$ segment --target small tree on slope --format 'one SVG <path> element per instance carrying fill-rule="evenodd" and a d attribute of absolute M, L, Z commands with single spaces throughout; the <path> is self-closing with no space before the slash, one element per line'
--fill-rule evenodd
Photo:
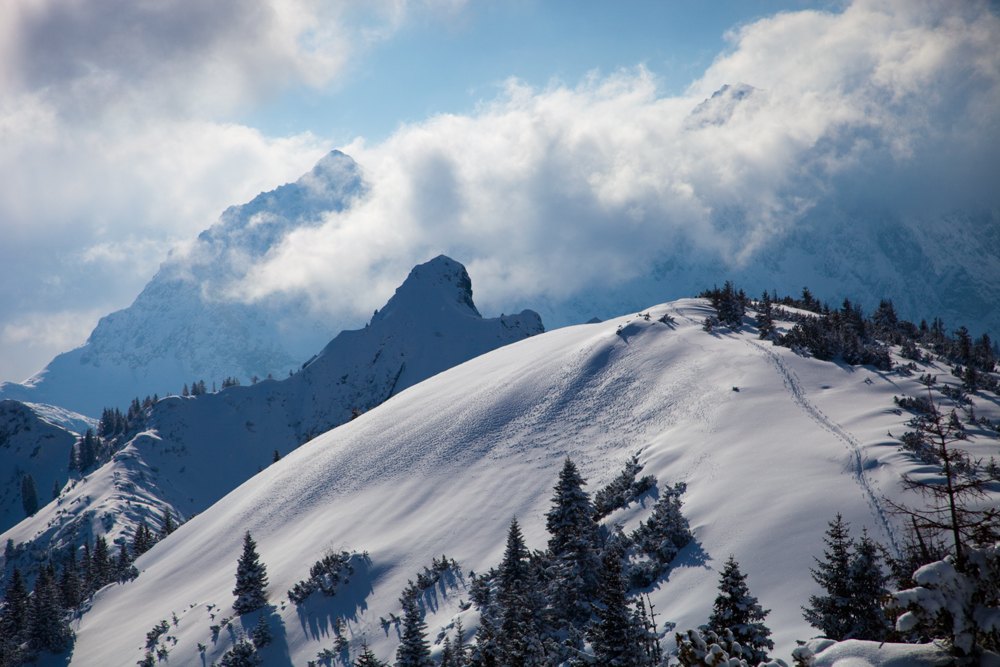
<path fill-rule="evenodd" d="M 433 662 L 430 656 L 430 651 L 426 636 L 426 626 L 420 606 L 413 600 L 406 598 L 402 600 L 404 611 L 403 630 L 400 645 L 397 650 L 395 667 L 433 667 Z"/>
<path fill-rule="evenodd" d="M 254 611 L 263 607 L 266 603 L 266 597 L 264 591 L 268 581 L 265 565 L 261 562 L 256 551 L 256 544 L 247 530 L 244 538 L 243 553 L 239 560 L 236 575 L 237 584 L 232 593 L 238 598 L 232 607 L 240 615 Z"/>
<path fill-rule="evenodd" d="M 588 495 L 582 488 L 586 483 L 580 475 L 574 463 L 567 456 L 552 498 L 552 508 L 547 515 L 547 528 L 551 536 L 549 542 L 549 555 L 555 563 L 558 575 L 554 581 L 553 602 L 564 611 L 569 619 L 582 624 L 590 617 L 591 604 L 596 598 L 599 590 L 601 565 L 597 550 L 597 524 L 593 521 L 594 511 Z"/>
<path fill-rule="evenodd" d="M 825 561 L 816 560 L 819 569 L 811 570 L 813 579 L 826 591 L 827 595 L 810 597 L 810 607 L 803 607 L 804 617 L 811 625 L 822 631 L 825 637 L 839 641 L 846 638 L 852 627 L 852 620 L 850 576 L 850 552 L 853 542 L 849 536 L 849 526 L 838 512 L 834 521 L 828 523 L 829 527 L 824 539 L 830 550 L 824 550 Z"/>
<path fill-rule="evenodd" d="M 632 619 L 626 594 L 627 585 L 622 573 L 622 555 L 618 549 L 610 548 L 602 557 L 602 582 L 600 598 L 601 603 L 595 610 L 595 618 L 591 623 L 588 633 L 590 637 L 597 665 L 609 667 L 632 667 L 645 663 L 640 646 L 633 631 Z"/>
<path fill-rule="evenodd" d="M 928 392 L 929 413 L 919 419 L 918 434 L 932 446 L 937 459 L 942 463 L 943 483 L 933 480 L 927 481 L 903 475 L 904 489 L 918 491 L 929 501 L 926 508 L 915 508 L 887 501 L 896 513 L 907 515 L 923 538 L 935 538 L 942 534 L 950 534 L 953 543 L 956 565 L 960 570 L 964 567 L 965 551 L 968 545 L 986 546 L 1000 539 L 1000 510 L 988 503 L 982 510 L 974 506 L 974 502 L 987 499 L 988 479 L 963 472 L 969 458 L 966 452 L 956 447 L 957 443 L 967 439 L 967 433 L 954 410 L 946 418 L 934 402 L 931 390 L 932 378 L 925 382 Z"/>
<path fill-rule="evenodd" d="M 751 665 L 767 660 L 767 650 L 773 650 L 773 641 L 769 639 L 770 630 L 762 623 L 771 610 L 763 610 L 754 596 L 750 594 L 746 581 L 746 576 L 740 572 L 738 564 L 732 554 L 727 561 L 721 576 L 719 586 L 719 594 L 714 602 L 713 611 L 708 624 L 718 635 L 725 636 L 728 629 L 742 648 L 743 654 Z"/>
<path fill-rule="evenodd" d="M 869 538 L 866 529 L 859 540 L 852 556 L 849 571 L 849 585 L 851 593 L 851 605 L 853 612 L 853 625 L 847 636 L 852 639 L 879 641 L 883 640 L 889 627 L 883 608 L 884 602 L 888 599 L 889 591 L 887 587 L 888 577 L 883 573 L 881 564 L 882 558 L 879 545 Z"/>

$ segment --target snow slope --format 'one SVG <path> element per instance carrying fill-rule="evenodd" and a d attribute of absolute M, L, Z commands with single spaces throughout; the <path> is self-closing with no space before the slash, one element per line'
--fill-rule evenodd
<path fill-rule="evenodd" d="M 250 386 L 234 386 L 217 393 L 163 399 L 150 409 L 125 448 L 103 467 L 74 482 L 58 500 L 18 525 L 0 534 L 0 541 L 30 544 L 31 550 L 61 549 L 95 535 L 106 534 L 109 541 L 131 534 L 143 519 L 156 528 L 165 507 L 181 518 L 203 511 L 271 462 L 275 449 L 284 455 L 312 437 L 350 420 L 353 409 L 369 410 L 405 388 L 481 354 L 544 331 L 541 320 L 531 311 L 495 318 L 482 319 L 473 301 L 471 280 L 463 265 L 442 255 L 413 269 L 404 283 L 364 329 L 341 332 L 298 373 L 283 380 L 265 380 Z M 65 470 L 69 445 L 57 451 Z M 38 563 L 21 563 L 31 574 Z M 43 478 L 47 494 L 51 484 L 50 475 Z M 20 510 L 19 485 L 16 498 Z"/>
<path fill-rule="evenodd" d="M 212 382 L 232 375 L 244 379 L 286 374 L 319 349 L 344 323 L 323 321 L 310 311 L 302 297 L 269 300 L 247 305 L 223 298 L 227 285 L 243 276 L 251 265 L 294 229 L 320 224 L 326 215 L 342 210 L 365 191 L 361 169 L 346 155 L 334 150 L 299 180 L 260 195 L 245 205 L 229 207 L 214 226 L 202 233 L 190 248 L 175 248 L 131 306 L 102 318 L 84 346 L 60 355 L 23 384 L 9 383 L 0 384 L 0 397 L 58 405 L 97 418 L 105 406 L 124 409 L 135 396 L 180 393 L 183 384 L 202 379 Z"/>
<path fill-rule="evenodd" d="M 594 491 L 615 476 L 624 461 L 636 451 L 661 486 L 686 480 L 685 509 L 696 538 L 679 556 L 671 573 L 650 591 L 659 619 L 684 628 L 705 623 L 715 596 L 719 567 L 733 553 L 769 617 L 778 656 L 787 659 L 796 639 L 814 636 L 798 609 L 817 589 L 809 574 L 829 520 L 840 511 L 857 535 L 863 527 L 891 549 L 900 537 L 882 497 L 901 499 L 900 474 L 937 474 L 897 449 L 908 415 L 897 413 L 891 397 L 920 391 L 916 376 L 820 361 L 757 340 L 748 318 L 740 331 L 703 331 L 699 323 L 712 311 L 703 300 L 684 300 L 649 309 L 649 313 L 556 330 L 495 350 L 409 388 L 359 418 L 317 437 L 261 472 L 196 517 L 136 562 L 142 574 L 131 583 L 103 588 L 74 626 L 78 634 L 70 665 L 133 664 L 142 657 L 145 634 L 162 619 L 178 618 L 160 645 L 168 648 L 170 664 L 210 664 L 257 621 L 259 612 L 237 619 L 214 635 L 211 626 L 232 615 L 234 575 L 244 531 L 251 530 L 270 577 L 268 617 L 277 640 L 261 652 L 267 665 L 304 665 L 332 645 L 339 618 L 353 658 L 364 639 L 381 659 L 393 658 L 398 628 L 379 620 L 401 612 L 397 597 L 409 580 L 442 553 L 461 562 L 465 575 L 438 584 L 422 596 L 432 641 L 458 617 L 471 629 L 477 613 L 465 609 L 469 570 L 482 571 L 500 562 L 508 523 L 516 514 L 530 548 L 545 547 L 544 517 L 564 458 L 571 455 Z M 330 549 L 362 552 L 350 582 L 333 599 L 316 595 L 298 610 L 284 593 L 307 575 L 310 565 Z M 974 429 L 968 448 L 976 458 L 997 454 L 996 434 Z M 652 510 L 649 496 L 610 517 L 631 529 Z M 976 415 L 1000 418 L 997 396 L 976 394 Z M 948 382 L 947 369 L 927 364 L 922 369 Z M 668 313 L 675 323 L 656 321 Z"/>
<path fill-rule="evenodd" d="M 0 534 L 26 519 L 22 505 L 21 487 L 23 476 L 30 474 L 35 481 L 39 506 L 43 506 L 52 499 L 52 487 L 57 483 L 60 489 L 67 483 L 69 475 L 68 466 L 70 448 L 85 430 L 95 425 L 79 415 L 74 415 L 50 406 L 27 404 L 8 399 L 0 401 Z"/>

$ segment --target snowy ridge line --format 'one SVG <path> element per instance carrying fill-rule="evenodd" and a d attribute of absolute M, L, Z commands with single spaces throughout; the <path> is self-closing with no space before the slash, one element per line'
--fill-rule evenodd
<path fill-rule="evenodd" d="M 878 520 L 896 556 L 900 556 L 900 550 L 890 523 L 887 518 L 878 496 L 872 488 L 864 470 L 862 451 L 863 445 L 841 426 L 829 418 L 816 406 L 807 399 L 795 373 L 785 365 L 778 355 L 757 342 L 744 340 L 745 343 L 763 353 L 783 377 L 783 382 L 790 392 L 795 403 L 820 426 L 832 434 L 846 445 L 853 458 L 853 475 L 867 497 L 868 504 L 873 514 Z"/>

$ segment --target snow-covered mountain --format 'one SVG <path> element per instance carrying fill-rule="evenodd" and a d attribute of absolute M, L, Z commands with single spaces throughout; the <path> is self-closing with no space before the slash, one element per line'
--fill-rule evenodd
<path fill-rule="evenodd" d="M 346 303 L 323 314 L 311 308 L 302 292 L 279 293 L 247 304 L 233 298 L 229 290 L 295 229 L 317 225 L 358 201 L 367 191 L 361 168 L 349 157 L 334 150 L 301 179 L 227 210 L 191 247 L 175 249 L 133 304 L 102 319 L 84 346 L 61 355 L 23 384 L 0 384 L 0 398 L 58 405 L 96 418 L 104 407 L 125 407 L 134 397 L 178 392 L 185 383 L 204 379 L 210 385 L 227 377 L 280 377 L 299 367 L 337 331 L 361 325 Z M 929 220 L 890 211 L 852 209 L 832 199 L 821 199 L 789 230 L 774 229 L 766 242 L 741 262 L 729 262 L 679 232 L 654 262 L 637 268 L 638 276 L 624 283 L 609 281 L 558 297 L 542 291 L 521 302 L 488 301 L 490 311 L 529 306 L 552 328 L 607 318 L 652 304 L 699 293 L 706 288 L 733 278 L 755 297 L 766 289 L 797 296 L 805 285 L 821 300 L 848 297 L 871 312 L 883 298 L 891 298 L 902 317 L 941 317 L 950 330 L 964 324 L 975 334 L 1000 329 L 1000 211 L 960 212 Z M 748 85 L 738 84 L 723 88 L 693 110 L 688 121 L 693 129 L 726 122 L 738 107 L 761 93 Z M 712 212 L 714 233 L 743 239 L 759 221 L 736 206 Z M 456 252 L 467 248 L 448 248 L 446 239 L 440 250 Z"/>
<path fill-rule="evenodd" d="M 1 536 L 34 551 L 58 550 L 104 533 L 110 540 L 132 533 L 143 519 L 156 526 L 165 508 L 182 518 L 204 510 L 270 463 L 276 450 L 283 456 L 309 439 L 350 420 L 355 411 L 367 411 L 414 384 L 489 351 L 543 332 L 542 321 L 531 311 L 494 318 L 482 318 L 472 300 L 472 284 L 464 265 L 441 255 L 414 268 L 395 294 L 363 329 L 342 332 L 297 373 L 282 380 L 267 379 L 250 386 L 231 386 L 217 393 L 165 398 L 147 410 L 122 439 L 130 441 L 110 462 L 81 479 L 75 479 L 59 500 Z M 60 479 L 65 483 L 69 444 L 61 441 L 51 446 L 62 466 Z M 20 485 L 23 465 L 11 474 Z M 4 531 L 18 521 L 5 523 Z M 12 513 L 20 521 L 24 513 Z M 42 506 L 52 497 L 44 495 Z"/>
<path fill-rule="evenodd" d="M 0 401 L 0 483 L 0 534 L 26 519 L 22 501 L 22 483 L 25 476 L 30 475 L 35 484 L 38 506 L 45 506 L 53 497 L 53 487 L 62 489 L 69 479 L 68 465 L 70 449 L 82 433 L 97 424 L 91 420 L 46 406 L 27 404 L 8 399 Z"/>
<path fill-rule="evenodd" d="M 857 535 L 863 528 L 893 551 L 901 540 L 897 520 L 887 512 L 885 499 L 904 500 L 899 481 L 903 473 L 929 479 L 939 471 L 900 451 L 898 438 L 909 416 L 894 405 L 893 395 L 922 393 L 917 374 L 935 373 L 941 382 L 955 382 L 945 366 L 929 361 L 893 373 L 820 360 L 758 340 L 749 317 L 738 331 L 702 329 L 702 321 L 713 312 L 704 300 L 689 299 L 654 307 L 645 313 L 551 331 L 489 352 L 400 392 L 369 412 L 308 442 L 244 483 L 138 559 L 139 578 L 100 590 L 74 625 L 77 637 L 69 665 L 133 664 L 143 657 L 146 634 L 164 619 L 172 619 L 161 642 L 171 664 L 207 664 L 217 660 L 265 614 L 276 639 L 260 651 L 265 664 L 303 666 L 343 635 L 350 651 L 334 653 L 335 660 L 353 658 L 367 641 L 380 659 L 392 659 L 398 640 L 399 595 L 408 582 L 443 554 L 461 563 L 461 573 L 445 578 L 419 596 L 436 652 L 457 619 L 474 630 L 478 614 L 469 605 L 469 571 L 482 572 L 501 561 L 508 522 L 516 515 L 530 549 L 546 546 L 545 517 L 564 458 L 573 457 L 593 491 L 611 480 L 634 453 L 661 488 L 683 480 L 688 486 L 682 498 L 695 538 L 678 556 L 671 571 L 648 591 L 660 620 L 684 629 L 707 621 L 723 562 L 733 554 L 765 609 L 776 646 L 774 655 L 787 659 L 795 640 L 815 636 L 799 609 L 817 589 L 810 576 L 829 520 L 839 511 Z M 246 530 L 251 531 L 269 575 L 268 609 L 231 620 L 235 568 Z M 316 595 L 299 607 L 284 594 L 326 553 L 355 551 L 354 571 L 333 598 Z M 655 495 L 644 496 L 606 519 L 631 529 L 650 514 Z M 970 425 L 969 453 L 984 458 L 997 454 L 996 432 Z M 185 447 L 150 433 L 122 452 L 130 456 Z M 973 396 L 977 416 L 1000 419 L 1000 400 L 981 391 Z M 210 414 L 189 413 L 191 433 L 211 428 Z M 240 402 L 253 387 L 219 393 L 211 400 Z M 199 399 L 161 401 L 164 411 L 199 404 Z M 387 306 L 369 329 L 399 314 Z M 215 466 L 222 474 L 235 460 L 219 459 Z"/>
<path fill-rule="evenodd" d="M 84 346 L 60 355 L 23 384 L 9 383 L 0 384 L 0 397 L 61 406 L 97 418 L 104 407 L 126 407 L 135 396 L 179 394 L 183 384 L 199 380 L 214 381 L 231 376 L 243 378 L 277 376 L 299 366 L 346 324 L 328 321 L 311 312 L 304 300 L 298 297 L 266 300 L 248 305 L 225 298 L 223 291 L 294 229 L 320 224 L 326 215 L 342 210 L 365 191 L 361 169 L 346 155 L 334 150 L 297 181 L 261 194 L 245 205 L 229 207 L 214 226 L 202 233 L 190 247 L 174 249 L 132 305 L 102 318 Z"/>

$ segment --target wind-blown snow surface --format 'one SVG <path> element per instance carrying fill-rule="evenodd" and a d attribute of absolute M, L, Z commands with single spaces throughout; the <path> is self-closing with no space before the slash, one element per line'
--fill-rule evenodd
<path fill-rule="evenodd" d="M 391 659 L 397 644 L 397 627 L 382 627 L 378 618 L 400 613 L 398 597 L 406 582 L 443 553 L 478 573 L 500 562 L 508 522 L 517 515 L 530 548 L 545 547 L 544 519 L 564 457 L 571 456 L 596 491 L 635 451 L 661 485 L 687 481 L 684 510 L 696 538 L 679 556 L 671 573 L 650 591 L 659 619 L 685 628 L 706 622 L 716 591 L 719 567 L 733 553 L 769 616 L 777 655 L 787 660 L 795 639 L 815 636 L 799 609 L 817 589 L 809 574 L 829 520 L 840 511 L 857 535 L 863 527 L 891 548 L 899 538 L 881 497 L 900 499 L 900 473 L 935 474 L 896 449 L 906 415 L 895 414 L 892 395 L 920 391 L 915 377 L 820 361 L 757 340 L 749 325 L 739 332 L 704 332 L 699 324 L 712 310 L 703 300 L 684 300 L 650 309 L 650 317 L 634 316 L 552 331 L 486 354 L 399 393 L 376 409 L 309 442 L 239 487 L 136 561 L 142 574 L 131 583 L 103 588 L 75 627 L 78 634 L 71 665 L 132 664 L 142 656 L 145 634 L 162 619 L 177 615 L 168 645 L 171 664 L 209 664 L 257 621 L 258 612 L 238 619 L 214 639 L 210 626 L 232 615 L 234 576 L 245 530 L 251 530 L 268 570 L 274 644 L 261 651 L 267 665 L 302 665 L 333 644 L 335 617 L 343 619 L 352 657 L 366 640 L 381 659 Z M 284 594 L 328 549 L 367 552 L 369 560 L 334 598 L 316 594 L 297 610 Z M 464 577 L 423 595 L 431 639 L 460 615 L 466 627 L 475 627 L 475 610 L 461 611 L 468 582 Z M 652 496 L 610 517 L 631 529 L 652 510 Z M 996 437 L 977 430 L 968 447 L 976 457 L 996 453 Z M 976 413 L 996 418 L 1000 412 L 994 395 L 976 395 Z M 676 318 L 672 325 L 656 321 L 665 312 Z M 925 371 L 944 375 L 946 369 L 926 365 Z"/>
<path fill-rule="evenodd" d="M 156 526 L 164 508 L 170 507 L 176 517 L 187 517 L 210 506 L 271 462 L 275 449 L 284 455 L 312 437 L 350 420 L 353 409 L 367 411 L 407 387 L 486 352 L 545 331 L 540 318 L 532 311 L 495 318 L 482 318 L 473 302 L 471 280 L 463 265 L 442 255 L 415 268 L 389 301 L 364 329 L 342 332 L 293 377 L 189 397 L 167 397 L 154 405 L 128 445 L 104 466 L 73 483 L 59 499 L 0 536 L 39 550 L 61 549 L 97 534 L 106 534 L 109 540 L 130 535 L 143 519 Z M 64 443 L 57 447 L 63 482 L 69 446 Z M 44 505 L 50 496 L 39 496 Z M 38 566 L 28 564 L 29 574 Z"/>
<path fill-rule="evenodd" d="M 84 346 L 60 355 L 23 384 L 2 383 L 0 397 L 58 405 L 97 418 L 105 407 L 125 408 L 134 396 L 179 393 L 184 383 L 235 376 L 243 379 L 286 373 L 299 366 L 345 325 L 313 313 L 301 297 L 279 298 L 244 304 L 226 297 L 226 289 L 294 229 L 320 224 L 326 215 L 340 211 L 365 191 L 360 167 L 346 155 L 334 150 L 299 180 L 259 195 L 247 204 L 231 207 L 188 248 L 175 248 L 131 306 L 102 318 Z"/>

